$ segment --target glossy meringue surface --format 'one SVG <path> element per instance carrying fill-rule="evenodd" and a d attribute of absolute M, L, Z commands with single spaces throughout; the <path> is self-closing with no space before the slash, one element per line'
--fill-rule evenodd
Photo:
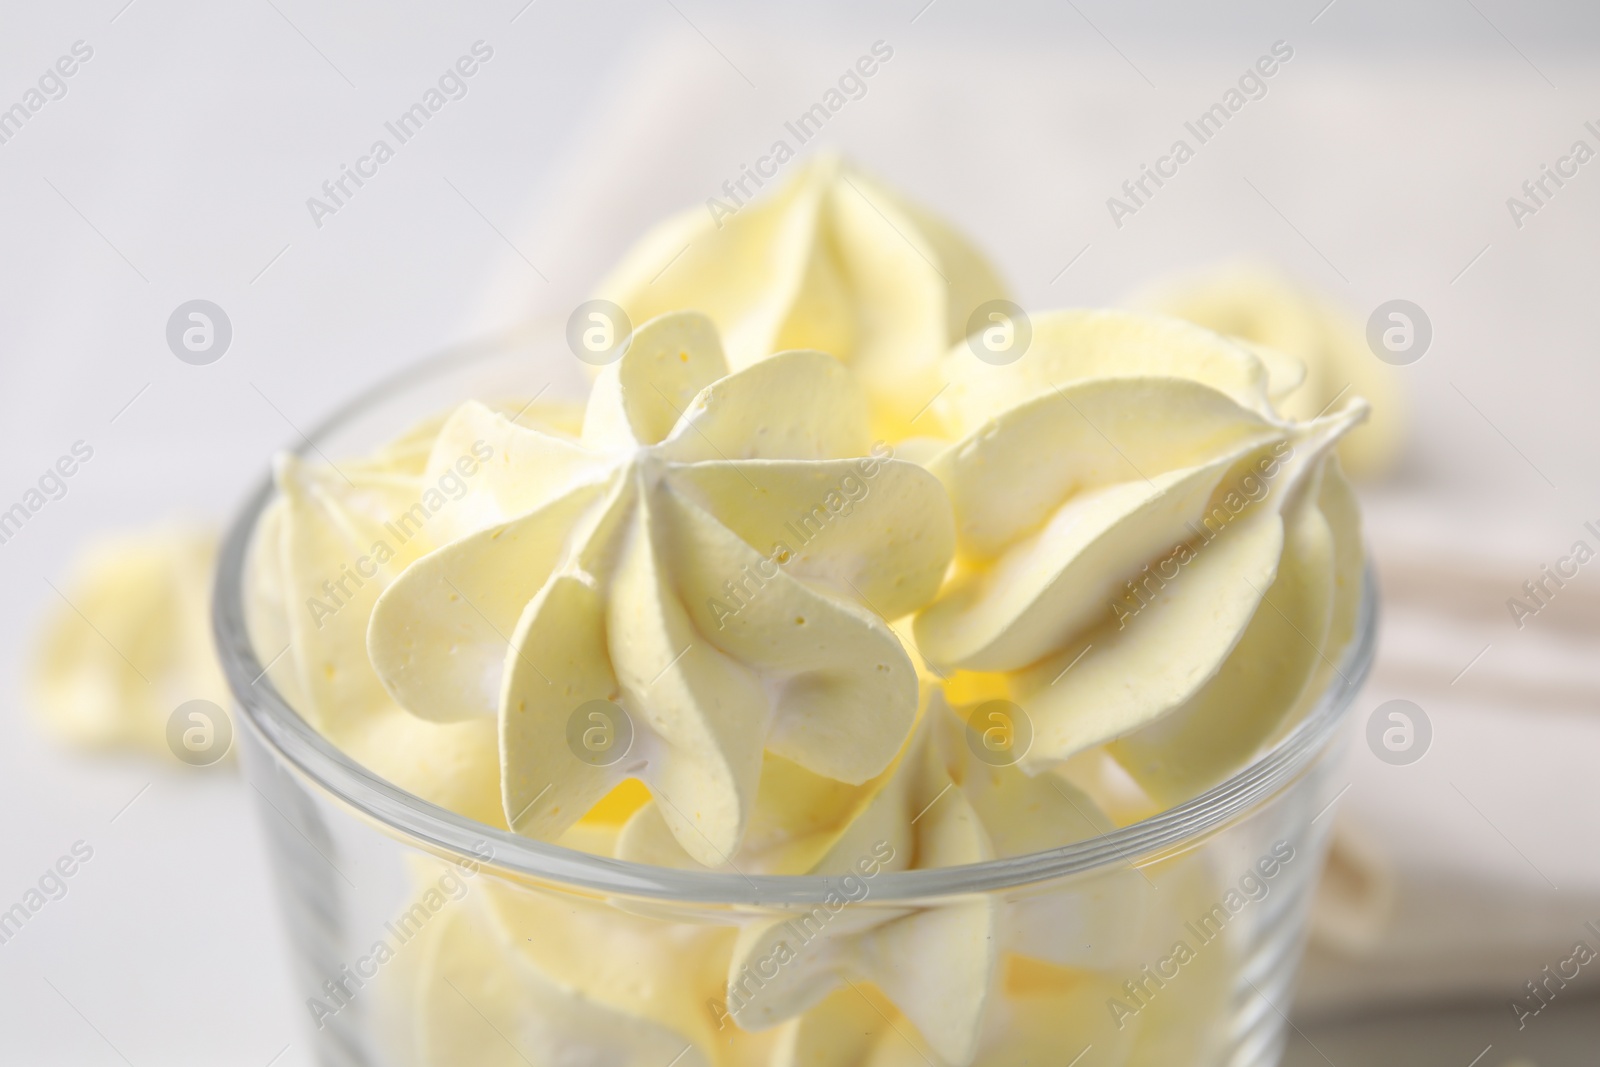
<path fill-rule="evenodd" d="M 49 732 L 72 743 L 100 749 L 126 745 L 164 756 L 168 752 L 167 726 L 174 708 L 190 700 L 207 700 L 222 710 L 230 700 L 213 651 L 209 631 L 211 576 L 217 553 L 216 537 L 203 529 L 171 527 L 121 535 L 99 541 L 84 552 L 56 597 L 32 662 L 30 685 L 34 713 Z"/>
<path fill-rule="evenodd" d="M 837 360 L 818 352 L 788 352 L 730 374 L 713 329 L 703 316 L 683 312 L 653 320 L 638 331 L 626 355 L 597 382 L 577 440 L 519 427 L 473 404 L 456 411 L 440 432 L 445 452 L 466 439 L 494 442 L 482 485 L 492 504 L 458 513 L 492 521 L 419 558 L 376 600 L 367 636 L 372 664 L 397 703 L 432 723 L 498 719 L 505 812 L 514 830 L 553 840 L 629 776 L 645 782 L 678 841 L 701 863 L 716 866 L 738 847 L 755 798 L 766 750 L 830 779 L 858 784 L 880 773 L 900 749 L 915 713 L 918 682 L 910 660 L 874 604 L 896 618 L 933 595 L 954 543 L 948 504 L 936 480 L 919 466 L 871 454 L 864 399 Z M 632 750 L 616 764 L 595 768 L 572 758 L 565 741 L 572 714 L 592 700 L 621 706 L 633 729 Z"/>
<path fill-rule="evenodd" d="M 1331 449 L 1367 412 L 1361 400 L 1307 422 L 1288 421 L 1272 411 L 1272 372 L 1244 348 L 1179 322 L 1120 312 L 1064 312 L 1041 317 L 1028 358 L 1014 367 L 983 367 L 947 390 L 948 422 L 969 432 L 927 464 L 952 493 L 959 543 L 955 565 L 938 598 L 916 616 L 914 631 L 919 652 L 942 674 L 969 674 L 952 685 L 1014 700 L 1031 719 L 1035 737 L 1022 765 L 1036 771 L 1098 745 L 1123 741 L 1109 750 L 1162 803 L 1173 803 L 1226 776 L 1280 726 L 1351 636 L 1361 563 L 1358 521 Z"/>
<path fill-rule="evenodd" d="M 830 353 L 852 368 L 871 401 L 874 433 L 891 440 L 908 435 L 917 416 L 943 384 L 939 357 L 966 334 L 969 316 L 980 303 L 1006 296 L 1002 283 L 983 255 L 946 223 L 835 156 L 823 154 L 802 165 L 796 175 L 730 217 L 715 219 L 700 206 L 663 221 L 642 236 L 598 287 L 598 295 L 621 305 L 635 324 L 667 312 L 693 307 L 709 316 L 723 336 L 731 366 L 740 369 L 780 351 L 805 347 Z"/>

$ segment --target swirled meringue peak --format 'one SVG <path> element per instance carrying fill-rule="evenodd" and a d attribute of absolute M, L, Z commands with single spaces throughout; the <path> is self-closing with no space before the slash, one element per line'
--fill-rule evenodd
<path fill-rule="evenodd" d="M 701 865 L 720 866 L 739 848 L 768 752 L 819 776 L 859 785 L 882 773 L 902 747 L 916 714 L 919 687 L 912 662 L 887 622 L 916 610 L 934 594 L 954 552 L 949 500 L 933 475 L 871 443 L 865 398 L 846 367 L 822 352 L 787 351 L 730 373 L 713 323 L 698 313 L 674 313 L 638 326 L 623 357 L 599 375 L 578 438 L 523 427 L 475 402 L 461 406 L 441 428 L 436 455 L 452 455 L 462 441 L 484 440 L 494 454 L 456 515 L 452 540 L 414 562 L 377 598 L 366 641 L 376 674 L 399 704 L 425 720 L 498 719 L 504 816 L 519 833 L 554 840 L 627 778 L 643 780 L 678 844 Z M 615 760 L 584 760 L 570 738 L 592 707 L 615 709 L 631 742 Z"/>
<path fill-rule="evenodd" d="M 913 433 L 912 423 L 940 387 L 939 360 L 946 349 L 965 334 L 969 317 L 982 302 L 1005 296 L 1004 288 L 983 256 L 945 222 L 908 202 L 832 155 L 814 157 L 774 193 L 756 202 L 690 209 L 655 226 L 640 239 L 598 288 L 598 295 L 618 303 L 635 322 L 678 308 L 696 308 L 708 315 L 721 331 L 732 367 L 741 368 L 786 349 L 807 348 L 831 353 L 856 371 L 871 401 L 873 432 L 892 442 Z"/>
<path fill-rule="evenodd" d="M 1110 751 L 1157 801 L 1175 802 L 1243 763 L 1277 729 L 1350 637 L 1360 566 L 1359 534 L 1330 449 L 1367 413 L 1362 400 L 1304 423 L 1285 420 L 1273 412 L 1274 372 L 1244 347 L 1177 320 L 1115 312 L 1060 312 L 1036 320 L 1033 348 L 1015 365 L 967 370 L 940 400 L 966 435 L 928 464 L 952 494 L 959 546 L 949 581 L 913 624 L 918 649 L 932 667 L 951 678 L 952 693 L 1002 691 L 1030 718 L 1034 738 L 1020 765 L 1035 772 L 1097 745 L 1120 741 Z"/>
<path fill-rule="evenodd" d="M 30 663 L 33 702 L 43 724 L 60 738 L 92 747 L 135 745 L 154 753 L 167 753 L 166 722 L 175 704 L 200 697 L 227 707 L 228 691 L 215 660 L 207 627 L 210 581 L 217 550 L 216 537 L 206 530 L 176 527 L 127 533 L 97 541 L 74 564 L 67 600 L 53 612 Z"/>

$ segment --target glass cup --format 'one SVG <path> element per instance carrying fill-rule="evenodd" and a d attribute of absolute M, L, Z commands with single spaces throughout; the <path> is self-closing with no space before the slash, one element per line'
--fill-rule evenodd
<path fill-rule="evenodd" d="M 275 649 L 255 648 L 247 628 L 244 573 L 256 525 L 275 490 L 265 480 L 234 524 L 221 555 L 215 600 L 215 637 L 239 708 L 245 773 L 259 798 L 312 1046 L 323 1065 L 531 1065 L 535 1067 L 856 1067 L 919 1064 L 1247 1067 L 1277 1063 L 1285 1040 L 1289 1002 L 1338 791 L 1340 727 L 1374 656 L 1376 599 L 1369 574 L 1357 637 L 1316 706 L 1266 753 L 1214 789 L 1163 813 L 1061 848 L 954 868 L 884 871 L 886 842 L 873 842 L 847 877 L 749 875 L 637 865 L 530 840 L 430 804 L 377 776 L 323 738 L 274 687 Z M 309 459 L 369 449 L 418 419 L 469 397 L 582 396 L 586 378 L 550 324 L 450 352 L 396 377 L 334 415 L 300 446 Z"/>

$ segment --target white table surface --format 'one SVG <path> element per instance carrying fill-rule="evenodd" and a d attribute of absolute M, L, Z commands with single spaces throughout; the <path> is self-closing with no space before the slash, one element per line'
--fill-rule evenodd
<path fill-rule="evenodd" d="M 96 849 L 69 889 L 0 950 L 0 1062 L 283 1065 L 308 1063 L 249 791 L 229 772 L 189 772 L 139 756 L 85 756 L 42 738 L 25 715 L 20 688 L 35 625 L 72 553 L 97 531 L 184 516 L 220 522 L 282 442 L 365 384 L 429 351 L 541 309 L 565 313 L 636 230 L 664 211 L 702 201 L 875 39 L 892 41 L 897 57 L 829 131 L 829 139 L 988 246 L 1026 306 L 1113 302 L 1153 274 L 1247 253 L 1276 262 L 1360 314 L 1395 295 L 1422 303 L 1436 324 L 1435 351 L 1405 372 L 1416 421 L 1401 472 L 1375 505 L 1404 528 L 1407 506 L 1538 568 L 1584 519 L 1600 519 L 1593 247 L 1600 234 L 1600 162 L 1589 167 L 1519 231 L 1503 202 L 1600 116 L 1596 14 L 1575 4 L 1470 3 L 1238 5 L 1022 4 L 998 14 L 953 0 L 750 13 L 717 3 L 378 5 L 262 0 L 227 6 L 164 0 L 44 6 L 8 0 L 0 15 L 0 107 L 81 38 L 95 55 L 0 154 L 0 500 L 8 504 L 78 438 L 97 450 L 69 490 L 0 550 L 1 805 L 0 908 L 80 838 Z M 1600 819 L 1592 792 L 1596 725 L 1571 714 L 1508 718 L 1507 699 L 1463 691 L 1438 708 L 1446 729 L 1437 752 L 1405 774 L 1356 764 L 1347 807 L 1452 868 L 1465 855 L 1502 877 L 1503 905 L 1539 891 L 1529 865 L 1563 889 L 1536 906 L 1547 913 L 1600 894 Z M 1297 50 L 1271 88 L 1122 230 L 1111 226 L 1103 201 L 1278 38 Z M 473 83 L 336 216 L 315 229 L 303 201 L 479 38 L 496 50 Z M 221 303 L 236 330 L 229 355 L 209 368 L 180 364 L 163 343 L 167 314 L 194 296 Z M 1450 782 L 1473 795 L 1491 826 L 1462 819 Z M 1406 688 L 1382 672 L 1360 710 Z M 1519 656 L 1512 632 L 1494 654 Z"/>

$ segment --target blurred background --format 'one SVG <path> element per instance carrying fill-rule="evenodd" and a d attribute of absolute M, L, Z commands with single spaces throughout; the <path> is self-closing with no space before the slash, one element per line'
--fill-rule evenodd
<path fill-rule="evenodd" d="M 1526 986 L 1600 939 L 1600 809 L 1592 794 L 1600 748 L 1600 564 L 1568 564 L 1579 541 L 1600 550 L 1600 443 L 1594 301 L 1600 211 L 1600 8 L 1572 0 L 1012 3 L 926 0 L 767 6 L 700 0 L 312 4 L 303 0 L 106 0 L 40 6 L 0 5 L 0 110 L 0 168 L 0 512 L 21 501 L 67 455 L 75 473 L 0 544 L 0 687 L 8 714 L 0 717 L 0 910 L 21 899 L 60 858 L 90 851 L 56 898 L 0 946 L 0 1062 L 303 1065 L 306 1019 L 289 979 L 253 798 L 229 762 L 200 770 L 138 752 L 86 753 L 41 731 L 27 687 L 43 619 L 67 610 L 73 558 L 108 532 L 177 523 L 218 528 L 265 471 L 271 454 L 364 387 L 434 351 L 546 313 L 562 320 L 646 224 L 716 195 L 880 41 L 893 55 L 801 152 L 831 147 L 954 223 L 990 254 L 1024 308 L 1115 304 L 1222 263 L 1257 263 L 1337 309 L 1356 338 L 1389 301 L 1407 300 L 1430 335 L 1391 370 L 1397 453 L 1360 483 L 1385 603 L 1384 653 L 1353 717 L 1336 870 L 1293 1016 L 1289 1064 L 1592 1065 L 1600 1040 L 1600 962 L 1537 1001 Z M 1107 207 L 1162 154 L 1263 55 L 1292 53 L 1252 99 L 1132 213 Z M 309 208 L 451 66 L 470 53 L 481 62 L 446 105 L 330 213 Z M 221 357 L 199 366 L 174 357 L 167 322 L 193 299 L 220 308 L 232 334 Z M 1403 761 L 1367 742 L 1369 719 L 1392 700 L 1409 700 L 1426 724 Z M 1551 583 L 1543 569 L 1577 565 L 1577 576 Z"/>

